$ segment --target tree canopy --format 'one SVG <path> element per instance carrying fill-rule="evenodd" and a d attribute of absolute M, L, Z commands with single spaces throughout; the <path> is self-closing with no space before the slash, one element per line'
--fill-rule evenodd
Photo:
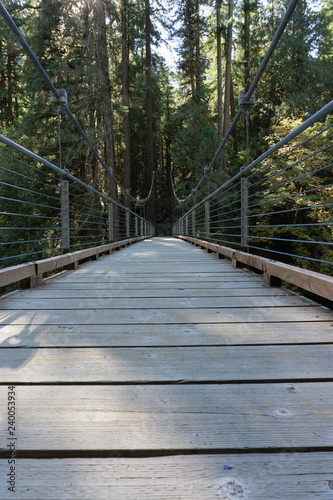
<path fill-rule="evenodd" d="M 238 92 L 247 89 L 274 34 L 286 7 L 285 0 L 270 2 L 257 0 L 79 0 L 7 0 L 6 7 L 58 89 L 66 88 L 71 109 L 106 163 L 133 197 L 145 197 L 150 188 L 153 172 L 157 172 L 155 189 L 157 226 L 162 233 L 168 232 L 171 220 L 170 171 L 174 177 L 180 197 L 189 194 L 211 160 L 223 136 L 222 123 L 228 124 L 236 113 Z M 301 0 L 256 91 L 256 105 L 250 119 L 249 158 L 253 159 L 264 150 L 274 136 L 316 111 L 332 98 L 333 79 L 332 70 L 332 0 L 321 0 L 316 3 Z M 2 19 L 0 25 L 0 132 L 55 163 L 59 162 L 58 125 L 59 115 L 49 101 L 49 91 Z M 86 172 L 102 191 L 110 190 L 115 199 L 119 194 L 106 182 L 105 173 L 73 126 L 63 113 L 61 127 L 63 166 L 76 176 Z M 215 183 L 219 182 L 224 175 L 239 170 L 246 160 L 246 134 L 242 119 L 227 145 L 222 159 L 215 167 Z M 178 53 L 177 70 L 170 68 L 160 49 L 166 40 Z"/>

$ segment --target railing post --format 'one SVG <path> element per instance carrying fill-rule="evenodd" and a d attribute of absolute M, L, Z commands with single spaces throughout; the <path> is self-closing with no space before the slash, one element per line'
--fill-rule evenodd
<path fill-rule="evenodd" d="M 249 224 L 248 209 L 249 203 L 248 198 L 249 194 L 248 179 L 247 177 L 242 177 L 241 180 L 241 246 L 245 248 L 248 244 L 249 232 Z"/>
<path fill-rule="evenodd" d="M 130 236 L 130 215 L 129 211 L 126 211 L 126 237 L 129 238 Z"/>
<path fill-rule="evenodd" d="M 138 237 L 138 217 L 136 214 L 135 219 L 135 237 Z"/>
<path fill-rule="evenodd" d="M 109 240 L 111 243 L 114 239 L 114 208 L 112 202 L 108 207 L 108 224 Z"/>
<path fill-rule="evenodd" d="M 61 244 L 63 248 L 70 248 L 70 233 L 69 210 L 69 183 L 67 180 L 61 179 L 60 191 L 61 195 Z"/>
<path fill-rule="evenodd" d="M 192 236 L 196 237 L 196 217 L 195 210 L 193 210 L 192 213 Z"/>
<path fill-rule="evenodd" d="M 186 215 L 185 220 L 185 233 L 187 237 L 188 235 L 188 215 Z"/>
<path fill-rule="evenodd" d="M 144 225 L 144 235 L 147 236 L 147 223 L 145 220 Z"/>
<path fill-rule="evenodd" d="M 209 202 L 205 202 L 205 236 L 206 238 L 210 238 L 210 204 Z"/>
<path fill-rule="evenodd" d="M 143 227 L 143 221 L 141 218 L 140 225 L 140 232 L 141 236 L 144 236 Z"/>

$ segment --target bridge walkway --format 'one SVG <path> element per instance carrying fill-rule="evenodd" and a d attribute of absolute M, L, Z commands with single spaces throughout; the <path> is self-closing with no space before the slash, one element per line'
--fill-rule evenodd
<path fill-rule="evenodd" d="M 258 275 L 246 269 L 235 269 L 229 263 L 175 238 L 155 238 L 146 240 L 48 280 L 40 288 L 15 292 L 0 299 L 0 435 L 1 447 L 0 470 L 0 498 L 39 499 L 214 499 L 333 499 L 333 315 L 331 311 L 282 288 L 269 288 Z M 15 425 L 8 426 L 8 415 L 15 415 Z M 9 479 L 14 482 L 16 497 L 10 490 Z M 10 469 L 9 458 L 14 459 L 14 469 Z"/>

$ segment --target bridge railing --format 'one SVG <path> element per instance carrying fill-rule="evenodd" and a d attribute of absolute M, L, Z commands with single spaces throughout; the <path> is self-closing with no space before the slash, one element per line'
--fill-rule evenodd
<path fill-rule="evenodd" d="M 333 155 L 332 142 L 333 118 L 333 101 L 281 140 L 263 155 L 235 175 L 213 192 L 192 206 L 182 207 L 183 213 L 173 227 L 173 234 L 197 238 L 238 250 L 329 275 L 333 275 Z"/>
<path fill-rule="evenodd" d="M 100 253 L 111 248 L 117 242 L 134 240 L 153 235 L 154 229 L 149 220 L 149 202 L 128 208 L 117 202 L 105 192 L 105 178 L 101 189 L 99 186 L 100 179 L 91 179 L 91 170 L 87 170 L 87 178 L 85 182 L 51 163 L 1 136 L 0 161 L 0 269 L 12 268 L 12 282 L 16 281 L 16 269 L 23 264 L 49 259 L 50 265 L 43 268 L 49 271 L 61 266 L 66 260 L 58 257 L 76 253 L 77 260 L 97 254 L 88 249 L 98 248 Z M 1 287 L 11 282 L 10 269 L 5 273 L 0 271 L 4 277 L 0 282 Z M 108 193 L 116 188 L 110 184 Z M 67 262 L 74 263 L 72 258 Z"/>
<path fill-rule="evenodd" d="M 9 283 L 20 282 L 22 286 L 31 286 L 39 281 L 45 273 L 64 267 L 75 266 L 80 261 L 120 247 L 120 242 L 128 243 L 154 234 L 154 229 L 150 221 L 152 217 L 152 196 L 154 181 L 153 177 L 149 194 L 145 199 L 138 200 L 118 181 L 113 172 L 112 166 L 107 165 L 71 111 L 67 102 L 67 92 L 63 89 L 58 91 L 2 3 L 0 1 L 0 13 L 12 34 L 20 44 L 42 79 L 51 92 L 51 102 L 58 106 L 59 132 L 59 167 L 0 134 L 0 294 Z M 78 176 L 71 175 L 68 170 L 61 168 L 61 155 L 60 110 L 64 110 L 80 137 L 88 147 L 89 154 L 93 159 L 89 166 L 76 164 L 67 166 Z"/>

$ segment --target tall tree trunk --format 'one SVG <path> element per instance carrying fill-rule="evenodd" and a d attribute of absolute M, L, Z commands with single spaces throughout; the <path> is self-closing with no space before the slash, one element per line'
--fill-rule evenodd
<path fill-rule="evenodd" d="M 218 136 L 221 142 L 223 138 L 223 110 L 222 87 L 222 57 L 221 22 L 221 0 L 216 0 L 216 27 L 217 49 L 217 82 L 218 104 Z"/>
<path fill-rule="evenodd" d="M 170 223 L 169 228 L 169 234 L 172 235 L 173 217 L 173 199 L 174 199 L 171 182 L 171 133 L 170 128 L 168 125 L 166 135 L 166 173 L 167 179 L 166 183 L 167 189 L 169 196 L 169 219 Z M 167 106 L 166 110 L 167 116 L 167 123 L 171 122 L 170 121 L 170 98 L 171 92 L 168 84 L 167 93 L 167 100 L 166 104 Z"/>
<path fill-rule="evenodd" d="M 236 114 L 235 103 L 235 98 L 234 94 L 233 81 L 231 77 L 230 82 L 230 104 L 231 120 L 233 120 Z M 236 125 L 233 130 L 232 134 L 233 138 L 233 150 L 236 155 L 238 154 L 239 150 L 238 140 L 237 125 Z"/>
<path fill-rule="evenodd" d="M 125 189 L 130 190 L 131 188 L 131 169 L 130 146 L 130 117 L 129 108 L 130 104 L 129 87 L 129 41 L 128 18 L 128 4 L 127 0 L 123 0 L 123 3 L 121 13 L 122 37 L 122 94 L 123 116 L 123 138 L 125 146 L 123 153 L 123 181 Z"/>
<path fill-rule="evenodd" d="M 195 0 L 194 9 L 195 36 L 195 90 L 198 91 L 201 86 L 201 75 L 200 52 L 200 28 L 199 5 L 199 0 Z"/>
<path fill-rule="evenodd" d="M 244 89 L 246 93 L 249 89 L 250 83 L 249 65 L 250 55 L 250 5 L 249 0 L 244 0 Z"/>
<path fill-rule="evenodd" d="M 250 85 L 249 65 L 250 51 L 250 4 L 249 0 L 244 0 L 244 90 L 246 94 L 249 89 Z M 246 113 L 245 118 L 244 130 L 244 134 L 246 142 L 247 158 L 247 165 L 249 161 L 249 115 L 250 114 Z"/>
<path fill-rule="evenodd" d="M 149 185 L 149 178 L 151 182 L 154 170 L 153 145 L 153 107 L 152 86 L 151 63 L 151 30 L 150 7 L 150 0 L 145 0 L 146 18 L 146 59 L 145 63 L 146 73 L 146 110 L 147 132 L 147 164 L 148 182 L 147 188 Z M 156 222 L 156 182 L 153 190 L 152 211 L 153 222 L 154 226 Z"/>
<path fill-rule="evenodd" d="M 229 116 L 230 98 L 231 76 L 231 67 L 232 45 L 232 34 L 233 12 L 233 0 L 229 0 L 228 9 L 228 25 L 227 29 L 226 52 L 226 63 L 225 84 L 224 107 L 223 137 L 225 135 L 229 127 Z"/>
<path fill-rule="evenodd" d="M 106 31 L 106 21 L 105 6 L 103 0 L 95 0 L 95 8 L 97 25 L 99 26 L 99 38 L 97 42 L 98 57 L 101 77 L 101 101 L 102 108 L 100 112 L 102 116 L 102 124 L 104 139 L 104 157 L 106 165 L 109 167 L 111 173 L 114 173 L 115 163 L 115 152 L 113 128 L 113 116 L 112 109 L 110 77 L 109 72 L 109 62 Z M 106 185 L 108 189 L 110 186 L 109 177 L 107 176 Z M 114 197 L 116 191 L 114 185 L 111 193 Z"/>

